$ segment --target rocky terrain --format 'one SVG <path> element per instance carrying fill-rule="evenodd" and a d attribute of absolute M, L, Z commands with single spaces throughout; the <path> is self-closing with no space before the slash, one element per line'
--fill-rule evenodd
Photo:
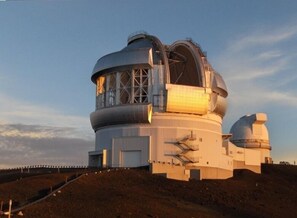
<path fill-rule="evenodd" d="M 22 209 L 23 217 L 34 217 L 38 218 L 49 217 L 57 218 L 62 217 L 164 217 L 291 217 L 297 217 L 297 166 L 277 165 L 262 165 L 262 175 L 253 173 L 247 170 L 237 170 L 233 178 L 225 180 L 204 180 L 200 181 L 194 180 L 187 182 L 171 180 L 157 175 L 152 175 L 145 169 L 92 170 L 83 175 L 54 194 L 42 201 Z M 7 179 L 13 175 L 0 176 L 0 198 L 6 206 L 9 198 L 13 199 L 15 206 L 22 205 L 22 202 L 40 195 L 50 193 L 50 187 L 58 187 L 57 184 L 62 184 L 66 179 L 83 172 L 54 172 L 45 174 L 31 175 L 21 179 L 14 175 L 14 181 Z M 13 217 L 18 217 L 17 212 Z"/>

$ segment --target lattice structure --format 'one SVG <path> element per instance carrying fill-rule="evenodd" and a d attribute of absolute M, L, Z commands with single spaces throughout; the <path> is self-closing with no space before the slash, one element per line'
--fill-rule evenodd
<path fill-rule="evenodd" d="M 150 69 L 145 69 L 140 68 L 118 72 L 114 72 L 106 74 L 97 78 L 97 97 L 96 108 L 98 109 L 106 107 L 111 107 L 117 105 L 139 103 L 149 103 L 149 87 L 151 83 L 150 80 Z"/>
<path fill-rule="evenodd" d="M 132 71 L 123 71 L 125 72 L 121 72 L 120 79 L 120 89 L 119 87 L 120 95 L 120 104 L 127 104 L 131 102 L 131 85 Z"/>
<path fill-rule="evenodd" d="M 133 103 L 143 103 L 148 102 L 148 94 L 149 76 L 149 70 L 147 69 L 135 69 L 134 72 L 134 96 Z"/>
<path fill-rule="evenodd" d="M 112 106 L 116 104 L 116 75 L 115 73 L 111 73 L 107 78 L 106 89 L 107 90 L 106 94 L 107 100 L 106 105 L 108 106 Z"/>

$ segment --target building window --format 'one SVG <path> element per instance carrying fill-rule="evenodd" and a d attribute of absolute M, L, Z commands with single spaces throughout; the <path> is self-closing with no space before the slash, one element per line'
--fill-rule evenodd
<path fill-rule="evenodd" d="M 149 103 L 149 92 L 151 83 L 150 80 L 150 69 L 145 69 L 139 68 L 136 69 L 125 71 L 108 73 L 97 78 L 97 88 L 96 109 L 118 105 L 136 103 Z"/>
<path fill-rule="evenodd" d="M 105 94 L 105 90 L 106 84 L 105 86 L 106 81 L 106 77 L 104 76 L 97 78 L 97 87 L 96 108 L 100 108 L 104 107 L 105 98 L 103 97 L 105 97 L 104 92 Z"/>
<path fill-rule="evenodd" d="M 119 89 L 120 97 L 120 104 L 127 104 L 131 102 L 131 85 L 132 75 L 132 71 L 125 71 L 120 73 L 120 85 Z"/>
<path fill-rule="evenodd" d="M 134 90 L 134 94 L 133 103 L 144 103 L 148 102 L 148 94 L 149 76 L 149 70 L 147 69 L 135 69 L 133 73 L 134 73 L 134 82 L 133 86 Z"/>
<path fill-rule="evenodd" d="M 114 106 L 116 103 L 116 73 L 112 73 L 108 75 L 107 74 L 106 81 L 106 101 L 105 103 L 107 107 L 112 106 Z"/>

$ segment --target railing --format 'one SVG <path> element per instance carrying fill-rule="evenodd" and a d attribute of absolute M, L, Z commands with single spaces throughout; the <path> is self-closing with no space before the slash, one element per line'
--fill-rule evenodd
<path fill-rule="evenodd" d="M 76 173 L 70 176 L 66 177 L 64 181 L 61 181 L 54 185 L 43 189 L 38 191 L 38 194 L 27 199 L 23 201 L 19 202 L 11 200 L 9 202 L 5 203 L 1 202 L 0 215 L 1 218 L 3 214 L 4 215 L 15 214 L 15 213 L 20 211 L 30 206 L 46 199 L 51 196 L 55 196 L 56 194 L 61 192 L 59 191 L 71 183 L 77 180 L 83 176 L 87 176 L 88 174 L 92 172 L 99 175 L 99 174 L 104 173 L 108 173 L 111 171 L 116 171 L 119 169 L 115 168 L 110 169 L 108 168 L 104 169 L 100 168 L 90 168 L 90 171 L 83 173 Z M 129 170 L 129 168 L 128 168 L 124 168 L 122 169 Z M 10 205 L 10 202 L 12 202 L 12 205 Z"/>
<path fill-rule="evenodd" d="M 53 165 L 31 165 L 27 166 L 22 166 L 10 168 L 4 168 L 0 169 L 0 173 L 2 171 L 9 171 L 30 169 L 45 169 L 43 168 L 52 169 L 85 169 L 89 167 L 87 166 L 82 166 L 84 165 L 78 166 L 79 165 L 73 166 L 67 166 L 63 165 L 65 166 Z"/>
<path fill-rule="evenodd" d="M 178 141 L 175 143 L 173 143 L 181 149 L 181 152 L 173 156 L 178 159 L 185 165 L 189 163 L 192 163 L 199 162 L 199 159 L 190 156 L 190 154 L 194 151 L 200 150 L 199 149 L 199 145 L 194 143 L 196 143 L 196 137 L 194 136 L 192 131 L 191 130 L 191 135 L 187 136 L 183 139 Z"/>

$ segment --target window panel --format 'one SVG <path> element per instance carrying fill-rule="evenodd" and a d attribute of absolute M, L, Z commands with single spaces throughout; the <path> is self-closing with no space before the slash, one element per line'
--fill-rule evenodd
<path fill-rule="evenodd" d="M 136 69 L 119 72 L 113 72 L 100 77 L 97 80 L 97 94 L 96 103 L 97 109 L 113 106 L 119 104 L 140 103 L 144 103 L 148 102 L 148 91 L 150 83 L 149 80 L 149 69 L 144 69 L 138 68 L 140 69 Z"/>
<path fill-rule="evenodd" d="M 97 97 L 100 93 L 101 94 L 105 92 L 105 83 L 106 79 L 105 76 L 100 76 L 102 77 L 98 77 L 97 80 Z"/>

